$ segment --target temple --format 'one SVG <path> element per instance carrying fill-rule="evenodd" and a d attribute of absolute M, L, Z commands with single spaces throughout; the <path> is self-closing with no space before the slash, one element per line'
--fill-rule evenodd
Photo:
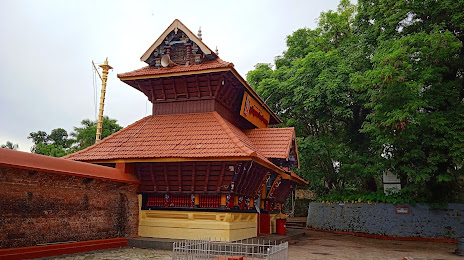
<path fill-rule="evenodd" d="M 253 237 L 258 234 L 275 232 L 275 217 L 281 210 L 286 199 L 294 188 L 307 183 L 290 169 L 299 167 L 298 152 L 294 128 L 268 128 L 282 122 L 237 72 L 233 64 L 222 60 L 180 21 L 175 20 L 140 58 L 149 65 L 140 69 L 118 75 L 120 80 L 144 94 L 153 105 L 152 115 L 145 117 L 90 147 L 64 158 L 119 168 L 139 178 L 139 236 L 184 239 L 210 238 L 230 241 Z"/>

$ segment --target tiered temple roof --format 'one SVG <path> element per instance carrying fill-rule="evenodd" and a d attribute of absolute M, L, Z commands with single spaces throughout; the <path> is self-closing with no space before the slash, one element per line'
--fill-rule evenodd
<path fill-rule="evenodd" d="M 278 198 L 279 203 L 283 201 L 296 184 L 308 183 L 289 169 L 298 168 L 299 164 L 295 133 L 294 128 L 267 128 L 271 125 L 282 123 L 277 116 L 237 72 L 232 63 L 223 61 L 183 24 L 176 19 L 144 54 L 141 59 L 149 65 L 130 72 L 118 74 L 119 79 L 144 94 L 153 105 L 153 115 L 143 118 L 88 148 L 65 157 L 67 159 L 103 164 L 120 163 L 133 164 L 136 173 L 142 182 L 140 190 L 144 195 L 161 203 L 165 197 L 156 197 L 156 193 L 173 192 L 197 194 L 200 189 L 204 193 L 231 194 L 256 198 L 267 186 L 269 198 Z"/>

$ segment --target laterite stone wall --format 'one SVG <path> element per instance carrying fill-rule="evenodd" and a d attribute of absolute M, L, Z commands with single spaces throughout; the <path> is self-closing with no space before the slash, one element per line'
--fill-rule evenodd
<path fill-rule="evenodd" d="M 427 205 L 400 205 L 409 208 L 409 214 L 397 214 L 395 205 L 382 203 L 374 204 L 359 203 L 353 204 L 341 204 L 309 203 L 307 226 L 313 228 L 328 230 L 344 231 L 388 236 L 407 237 L 442 238 L 456 239 L 464 236 L 464 204 L 448 204 L 446 208 L 434 209 Z M 405 213 L 405 209 L 403 209 L 397 213 Z"/>
<path fill-rule="evenodd" d="M 137 235 L 138 221 L 138 203 L 136 191 L 138 185 L 52 173 L 32 171 L 21 169 L 4 167 L 0 166 L 0 248 L 7 248 L 31 246 L 48 243 L 71 241 L 81 241 Z"/>

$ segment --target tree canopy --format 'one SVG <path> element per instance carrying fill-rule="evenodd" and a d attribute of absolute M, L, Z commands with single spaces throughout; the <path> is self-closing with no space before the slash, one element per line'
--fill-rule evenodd
<path fill-rule="evenodd" d="M 96 121 L 90 121 L 89 119 L 85 119 L 81 121 L 81 127 L 74 127 L 74 132 L 70 133 L 76 143 L 76 148 L 79 150 L 83 149 L 94 144 L 96 140 L 95 141 L 96 133 L 96 128 L 97 124 Z M 124 128 L 118 124 L 117 125 L 117 120 L 104 116 L 103 119 L 101 139 L 103 139 L 118 131 Z"/>
<path fill-rule="evenodd" d="M 321 13 L 316 29 L 301 28 L 287 37 L 287 50 L 275 59 L 275 64 L 258 64 L 247 75 L 247 81 L 261 95 L 284 122 L 284 126 L 294 126 L 297 132 L 300 157 L 302 167 L 299 172 L 309 180 L 311 188 L 321 194 L 350 191 L 355 192 L 374 192 L 381 183 L 382 173 L 387 170 L 399 176 L 406 191 L 415 198 L 424 198 L 428 201 L 451 201 L 462 197 L 462 185 L 464 153 L 464 83 L 462 74 L 464 70 L 463 23 L 463 1 L 387 1 L 359 0 L 356 6 L 346 0 L 341 0 L 337 10 Z"/>
<path fill-rule="evenodd" d="M 71 149 L 72 140 L 68 139 L 68 135 L 66 129 L 58 128 L 51 131 L 50 135 L 43 131 L 31 132 L 27 138 L 32 140 L 34 144 L 31 149 L 31 152 L 39 154 L 51 156 L 56 157 L 61 157 L 75 150 Z"/>
<path fill-rule="evenodd" d="M 86 119 L 81 121 L 82 127 L 74 127 L 74 132 L 72 132 L 68 135 L 67 131 L 62 128 L 58 128 L 54 129 L 48 134 L 44 131 L 31 132 L 27 138 L 32 140 L 34 144 L 30 152 L 56 157 L 60 157 L 83 149 L 95 143 L 96 129 L 96 122 Z M 102 139 L 122 129 L 122 125 L 116 124 L 117 120 L 111 119 L 106 116 L 103 118 L 102 135 Z"/>
<path fill-rule="evenodd" d="M 3 148 L 14 150 L 16 150 L 20 147 L 19 146 L 18 144 L 14 144 L 10 141 L 7 141 L 6 144 L 2 144 L 0 147 Z"/>

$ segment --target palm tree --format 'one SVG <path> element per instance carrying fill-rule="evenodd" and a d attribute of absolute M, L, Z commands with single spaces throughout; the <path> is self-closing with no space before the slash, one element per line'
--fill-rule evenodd
<path fill-rule="evenodd" d="M 19 146 L 18 144 L 13 144 L 12 142 L 8 141 L 7 140 L 6 144 L 2 144 L 0 147 L 3 148 L 9 149 L 16 150 L 20 147 Z"/>

